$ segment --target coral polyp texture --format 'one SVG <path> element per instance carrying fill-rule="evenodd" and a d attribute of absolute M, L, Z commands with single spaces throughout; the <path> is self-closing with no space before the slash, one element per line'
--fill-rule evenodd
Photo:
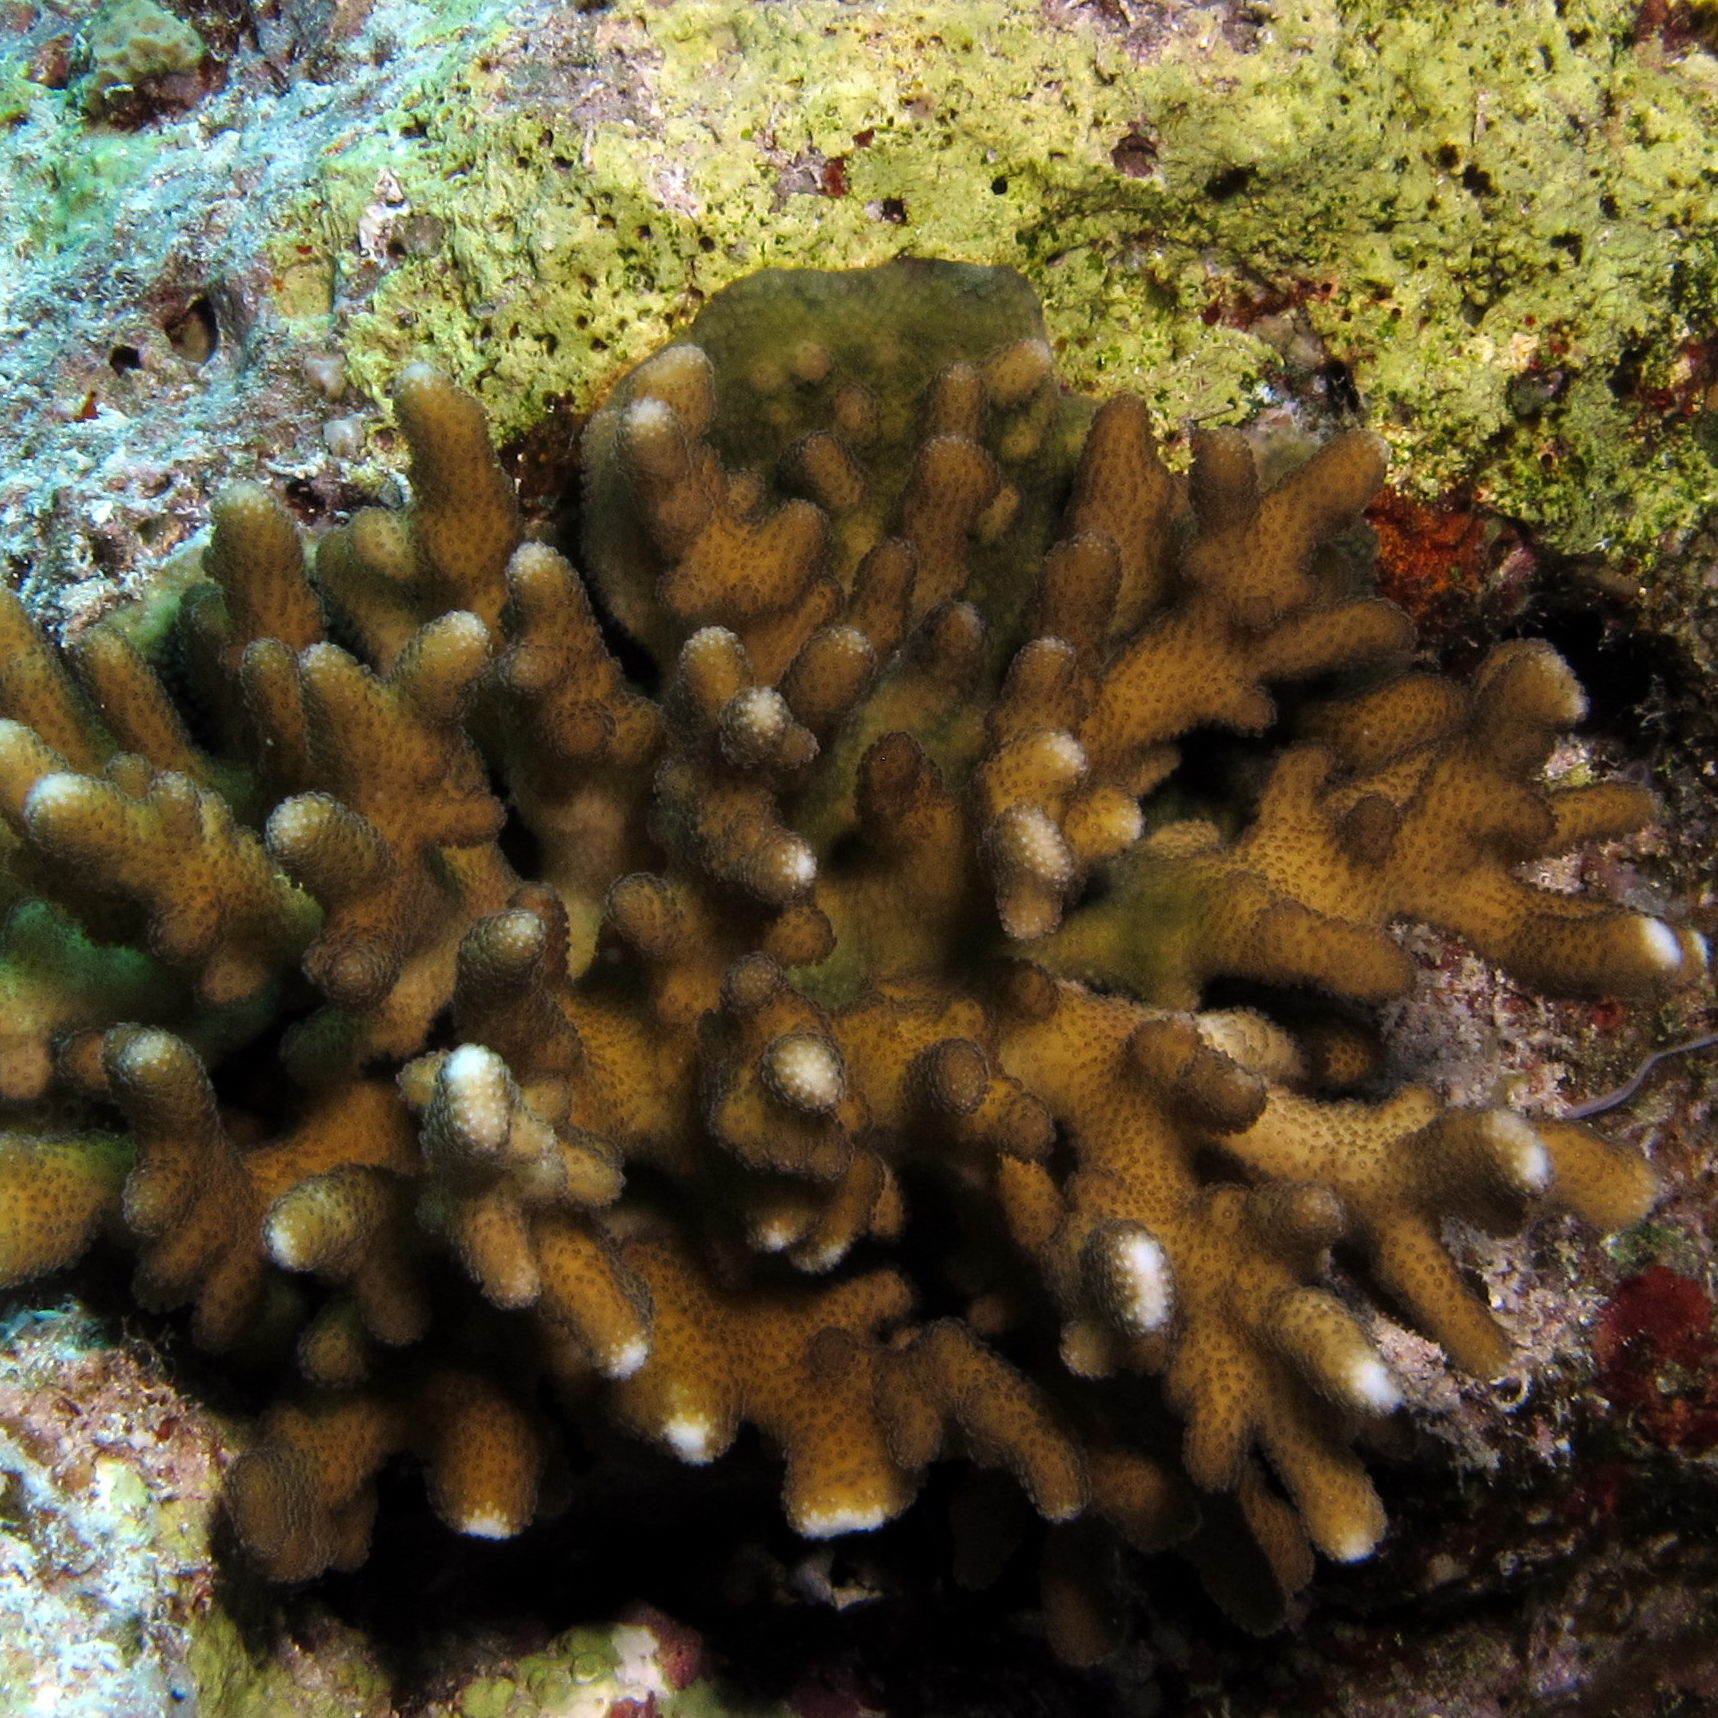
<path fill-rule="evenodd" d="M 187 1312 L 196 1341 L 278 1378 L 278 1396 L 227 1482 L 238 1537 L 269 1576 L 294 1581 L 365 1559 L 383 1464 L 409 1454 L 451 1528 L 512 1536 L 578 1486 L 580 1449 L 635 1440 L 689 1465 L 716 1462 L 749 1426 L 780 1456 L 785 1519 L 810 1538 L 872 1530 L 909 1508 L 936 1463 L 967 1464 L 950 1513 L 963 1579 L 997 1563 L 1000 1521 L 1038 1540 L 1049 1632 L 1071 1660 L 1105 1653 L 1115 1552 L 1179 1546 L 1238 1620 L 1267 1627 L 1321 1554 L 1366 1557 L 1385 1517 L 1353 1445 L 1397 1398 L 1330 1252 L 1472 1373 L 1501 1371 L 1507 1343 L 1444 1246 L 1447 1219 L 1507 1232 L 1540 1200 L 1612 1230 L 1643 1215 L 1655 1190 L 1646 1162 L 1588 1129 L 1396 1090 L 1369 1010 L 1412 982 L 1397 924 L 1439 925 L 1547 993 L 1655 998 L 1701 973 L 1705 951 L 1687 930 L 1525 880 L 1531 863 L 1641 826 L 1653 803 L 1630 785 L 1547 788 L 1541 768 L 1583 704 L 1567 666 L 1543 643 L 1502 644 L 1465 685 L 1415 666 L 1406 616 L 1367 592 L 1366 506 L 1386 465 L 1378 437 L 1346 430 L 1267 488 L 1238 433 L 1196 436 L 1185 475 L 1164 465 L 1141 403 L 1064 393 L 1029 289 L 1008 271 L 906 261 L 861 274 L 763 273 L 714 297 L 685 337 L 625 377 L 585 434 L 584 574 L 522 526 L 475 402 L 422 366 L 398 383 L 412 501 L 361 512 L 307 548 L 279 500 L 248 484 L 220 498 L 205 559 L 152 661 L 111 621 L 55 648 L 5 599 L 0 768 L 5 890 L 0 1276 L 13 1283 L 69 1263 L 103 1231 L 136 1254 L 139 1300 Z"/>

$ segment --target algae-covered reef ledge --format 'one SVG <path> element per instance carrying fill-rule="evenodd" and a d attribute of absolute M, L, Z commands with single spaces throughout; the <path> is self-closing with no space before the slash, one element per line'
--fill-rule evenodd
<path fill-rule="evenodd" d="M 1718 66 L 1686 7 L 1656 28 L 1633 0 L 1538 0 L 1415 11 L 1373 0 L 1156 11 L 1038 1 L 632 0 L 592 9 L 470 0 L 283 9 L 255 40 L 210 29 L 203 95 L 120 126 L 89 102 L 76 48 L 115 5 L 67 0 L 1 67 L 12 125 L 0 236 L 23 263 L 5 306 L 28 359 L 5 389 L 27 453 L 0 497 L 13 576 L 122 577 L 201 517 L 213 461 L 315 486 L 326 506 L 400 456 L 377 427 L 391 376 L 426 353 L 477 394 L 503 440 L 531 430 L 554 404 L 580 411 L 728 282 L 763 266 L 864 267 L 907 253 L 1018 268 L 1041 295 L 1062 368 L 1076 388 L 1140 391 L 1162 421 L 1241 422 L 1282 399 L 1342 402 L 1352 381 L 1393 447 L 1393 484 L 1427 500 L 1452 492 L 1525 525 L 1557 553 L 1642 560 L 1687 538 L 1712 487 L 1709 341 L 1718 268 Z M 168 487 L 168 526 L 137 533 L 152 500 L 140 464 Z M 218 349 L 183 338 L 190 313 L 210 319 Z M 328 424 L 329 451 L 286 456 Z"/>
<path fill-rule="evenodd" d="M 641 356 L 709 292 L 760 266 L 872 265 L 902 251 L 1018 267 L 1037 287 L 1072 384 L 1139 387 L 1166 418 L 1244 419 L 1331 358 L 1352 370 L 1416 483 L 1429 491 L 1472 480 L 1495 509 L 1527 518 L 1566 551 L 1644 547 L 1692 518 L 1687 496 L 1710 477 L 1693 419 L 1713 301 L 1713 59 L 1637 38 L 1633 4 L 1462 5 L 1421 13 L 1389 4 L 1281 4 L 1159 40 L 1104 24 L 1099 9 L 1018 4 L 764 5 L 684 0 L 671 6 L 625 5 L 562 26 L 570 52 L 545 54 L 533 28 L 502 29 L 457 77 L 413 93 L 381 134 L 334 155 L 316 195 L 344 245 L 369 220 L 440 236 L 393 261 L 344 332 L 354 372 L 373 393 L 426 343 L 481 395 L 503 432 L 529 423 L 555 395 L 583 402 L 598 381 Z"/>

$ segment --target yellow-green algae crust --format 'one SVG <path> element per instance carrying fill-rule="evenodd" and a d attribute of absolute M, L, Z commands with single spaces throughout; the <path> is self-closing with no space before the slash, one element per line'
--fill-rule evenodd
<path fill-rule="evenodd" d="M 1269 5 L 1254 38 L 1185 30 L 1146 57 L 1084 7 L 1059 20 L 1036 1 L 626 0 L 598 15 L 568 13 L 558 40 L 480 14 L 453 54 L 425 54 L 425 78 L 399 110 L 332 153 L 306 224 L 349 261 L 361 228 L 405 209 L 445 224 L 440 248 L 396 258 L 343 332 L 352 373 L 377 398 L 408 356 L 428 350 L 479 394 L 503 436 L 531 424 L 554 396 L 582 406 L 729 280 L 766 265 L 865 266 L 904 252 L 1015 266 L 1039 289 L 1068 380 L 1079 389 L 1140 388 L 1166 419 L 1242 420 L 1270 398 L 1284 361 L 1240 305 L 1288 300 L 1356 375 L 1413 486 L 1428 495 L 1464 482 L 1568 552 L 1644 551 L 1693 521 L 1712 486 L 1693 411 L 1667 413 L 1661 399 L 1691 375 L 1691 344 L 1711 332 L 1718 267 L 1718 64 L 1705 50 L 1634 41 L 1635 0 L 1481 0 L 1423 9 L 1376 0 Z M 1511 381 L 1552 369 L 1563 392 L 1528 422 L 1511 414 Z M 288 281 L 297 252 L 283 239 L 278 259 Z"/>

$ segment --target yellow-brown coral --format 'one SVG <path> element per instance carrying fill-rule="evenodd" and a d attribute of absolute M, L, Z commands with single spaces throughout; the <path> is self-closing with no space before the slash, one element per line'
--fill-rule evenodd
<path fill-rule="evenodd" d="M 1410 983 L 1396 922 L 1436 923 L 1549 992 L 1660 995 L 1699 971 L 1699 940 L 1662 922 L 1523 881 L 1522 864 L 1639 826 L 1651 802 L 1626 786 L 1546 789 L 1540 769 L 1582 700 L 1547 646 L 1502 645 L 1467 686 L 1410 667 L 1411 625 L 1367 590 L 1354 523 L 1383 478 L 1383 443 L 1351 430 L 1266 492 L 1239 435 L 1198 437 L 1185 478 L 1165 468 L 1139 403 L 1062 394 L 1030 293 L 1005 272 L 902 262 L 865 275 L 763 274 L 716 297 L 688 335 L 626 378 L 586 435 L 589 586 L 519 521 L 473 402 L 421 367 L 399 385 L 415 498 L 402 514 L 368 509 L 317 542 L 313 575 L 283 509 L 254 486 L 228 491 L 176 637 L 195 686 L 188 723 L 120 634 L 97 629 L 63 662 L 8 605 L 0 723 L 8 1020 L 0 1045 L 0 1280 L 54 1269 L 110 1224 L 137 1250 L 142 1298 L 190 1308 L 199 1341 L 273 1360 L 284 1391 L 228 1488 L 238 1533 L 266 1571 L 293 1580 L 364 1558 L 380 1465 L 411 1451 L 445 1520 L 466 1534 L 511 1535 L 537 1510 L 558 1437 L 539 1388 L 694 1465 L 716 1460 L 749 1422 L 782 1454 L 786 1518 L 813 1537 L 869 1529 L 906 1509 L 935 1461 L 975 1463 L 1045 1520 L 1045 1614 L 1064 1653 L 1089 1659 L 1108 1644 L 1090 1577 L 1122 1546 L 1179 1544 L 1241 1619 L 1263 1625 L 1319 1552 L 1365 1557 L 1385 1518 L 1350 1442 L 1397 1392 L 1325 1264 L 1346 1236 L 1396 1303 L 1468 1369 L 1499 1370 L 1504 1340 L 1442 1246 L 1446 1217 L 1507 1229 L 1540 1197 L 1615 1228 L 1651 1202 L 1646 1164 L 1587 1130 L 1380 1088 L 1374 1043 L 1307 1007 L 1312 993 L 1370 1005 Z M 1164 790 L 1194 729 L 1263 734 L 1283 682 L 1317 683 L 1251 812 L 1221 828 Z M 1213 979 L 1261 985 L 1261 1008 L 1199 1011 Z M 655 663 L 659 694 L 620 669 L 609 620 Z"/>

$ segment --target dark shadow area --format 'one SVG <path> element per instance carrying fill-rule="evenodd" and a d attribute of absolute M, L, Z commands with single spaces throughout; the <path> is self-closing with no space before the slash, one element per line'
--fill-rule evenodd
<path fill-rule="evenodd" d="M 1028 1615 L 1036 1606 L 1035 1556 L 1024 1547 L 989 1591 L 965 1592 L 943 1573 L 951 1563 L 946 1511 L 958 1475 L 944 1469 L 909 1515 L 874 1534 L 820 1544 L 797 1539 L 780 1519 L 778 1463 L 750 1434 L 716 1467 L 697 1471 L 629 1445 L 584 1455 L 572 1502 L 561 1515 L 504 1544 L 457 1539 L 432 1517 L 417 1474 L 395 1467 L 384 1477 L 379 1525 L 368 1563 L 353 1575 L 327 1577 L 286 1602 L 284 1627 L 318 1606 L 365 1632 L 392 1672 L 395 1702 L 407 1713 L 433 1695 L 452 1640 L 492 1639 L 510 1653 L 530 1652 L 569 1627 L 627 1617 L 648 1606 L 696 1632 L 725 1706 L 737 1712 L 787 1701 L 812 1714 L 854 1712 L 860 1703 L 902 1718 L 1118 1718 L 1128 1711 L 1099 1674 L 1059 1666 Z"/>
<path fill-rule="evenodd" d="M 1598 592 L 1576 589 L 1548 590 L 1542 584 L 1537 602 L 1512 635 L 1544 639 L 1564 657 L 1586 693 L 1590 710 L 1582 731 L 1611 737 L 1634 748 L 1657 746 L 1667 739 L 1657 714 L 1666 704 L 1685 706 L 1698 696 L 1693 669 L 1674 642 Z M 1548 583 L 1565 585 L 1573 581 L 1553 577 Z"/>

